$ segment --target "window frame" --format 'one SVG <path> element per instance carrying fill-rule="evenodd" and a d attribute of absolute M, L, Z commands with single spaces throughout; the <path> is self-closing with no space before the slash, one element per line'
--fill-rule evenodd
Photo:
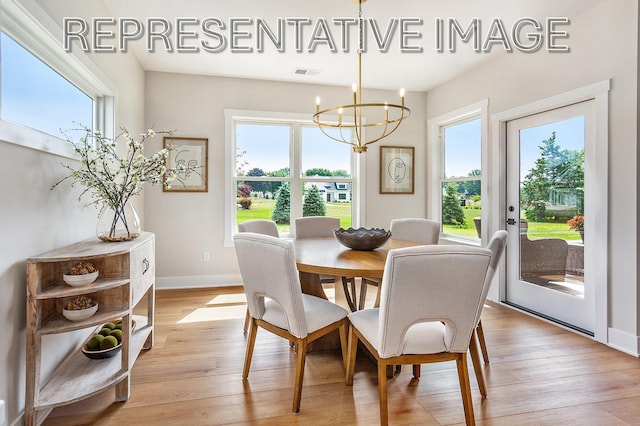
<path fill-rule="evenodd" d="M 430 212 L 431 217 L 441 222 L 442 214 L 442 185 L 446 182 L 459 182 L 477 180 L 476 176 L 447 178 L 444 177 L 445 156 L 443 132 L 444 128 L 476 119 L 480 119 L 481 174 L 480 178 L 483 208 L 482 213 L 482 222 L 487 223 L 489 201 L 488 180 L 489 176 L 487 176 L 489 155 L 488 136 L 488 98 L 459 109 L 428 120 L 428 141 L 429 145 L 431 173 L 430 178 L 431 197 L 428 197 L 428 203 L 431 207 Z M 441 228 L 441 239 L 451 242 L 477 245 L 486 239 L 486 231 L 482 230 L 482 239 L 472 238 L 457 235 L 444 233 Z"/>
<path fill-rule="evenodd" d="M 301 164 L 302 126 L 314 126 L 311 116 L 307 114 L 225 109 L 225 220 L 224 247 L 233 247 L 233 235 L 237 233 L 236 220 L 236 166 L 236 153 L 235 124 L 239 122 L 261 124 L 279 124 L 290 125 L 291 133 L 289 158 L 290 170 L 290 176 L 281 178 L 265 178 L 260 180 L 273 180 L 290 182 L 291 194 L 291 217 L 302 217 L 302 189 L 306 182 L 343 182 L 351 184 L 352 198 L 352 226 L 357 227 L 361 221 L 359 206 L 364 204 L 364 196 L 363 179 L 359 178 L 363 173 L 363 163 L 357 155 L 352 152 L 350 156 L 351 168 L 351 177 L 308 177 L 302 175 Z M 283 237 L 293 237 L 293 232 L 291 232 Z M 256 177 L 250 177 L 242 180 L 252 180 Z"/>
<path fill-rule="evenodd" d="M 2 18 L 0 30 L 49 67 L 93 100 L 92 128 L 100 131 L 108 137 L 114 137 L 115 127 L 114 92 L 105 82 L 106 80 L 83 52 L 65 53 L 59 40 L 54 34 L 62 30 L 42 9 L 35 1 L 27 0 L 20 2 L 13 0 L 3 0 L 0 4 L 0 14 Z M 73 159 L 79 158 L 71 146 L 62 138 L 23 125 L 0 119 L 0 140 L 33 149 Z"/>

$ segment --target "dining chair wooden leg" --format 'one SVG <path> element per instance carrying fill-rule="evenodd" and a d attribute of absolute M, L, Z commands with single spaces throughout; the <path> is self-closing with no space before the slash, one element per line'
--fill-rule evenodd
<path fill-rule="evenodd" d="M 243 331 L 246 336 L 247 333 L 250 320 L 250 313 L 248 308 L 247 308 L 243 327 Z"/>
<path fill-rule="evenodd" d="M 473 408 L 470 385 L 467 362 L 467 357 L 466 353 L 458 354 L 456 361 L 462 398 L 464 408 L 466 425 L 468 426 L 475 425 L 475 422 Z"/>
<path fill-rule="evenodd" d="M 256 322 L 250 316 L 249 327 L 249 333 L 247 341 L 247 345 L 246 349 L 244 365 L 242 377 L 245 379 L 248 377 L 251 364 L 257 331 L 258 327 Z"/>
<path fill-rule="evenodd" d="M 377 291 L 376 298 L 374 304 L 374 308 L 379 308 L 380 302 L 380 286 L 378 286 Z"/>
<path fill-rule="evenodd" d="M 348 355 L 346 371 L 345 380 L 346 385 L 351 386 L 353 385 L 353 378 L 355 369 L 355 365 L 358 343 L 358 338 L 353 328 L 354 327 L 349 327 L 348 350 Z"/>
<path fill-rule="evenodd" d="M 479 343 L 483 358 L 485 364 L 489 364 L 489 358 L 485 339 L 481 320 L 480 320 L 476 328 Z"/>
<path fill-rule="evenodd" d="M 348 350 L 347 352 L 348 347 L 347 336 L 348 320 L 345 318 L 342 325 L 339 327 L 339 331 L 341 351 L 343 362 L 344 367 L 346 372 L 348 366 Z"/>
<path fill-rule="evenodd" d="M 421 375 L 421 366 L 420 364 L 417 364 L 413 365 L 413 376 L 415 379 L 419 379 Z"/>
<path fill-rule="evenodd" d="M 392 364 L 388 364 L 382 359 L 378 359 L 378 382 L 380 413 L 380 425 L 384 426 L 388 425 L 388 411 L 387 388 L 387 367 Z"/>
<path fill-rule="evenodd" d="M 487 397 L 487 393 L 486 384 L 484 378 L 484 374 L 483 367 L 480 361 L 480 355 L 478 350 L 478 346 L 475 331 L 472 334 L 469 346 L 469 350 L 472 362 L 478 385 L 480 393 L 483 397 Z"/>
<path fill-rule="evenodd" d="M 355 278 L 341 277 L 343 288 L 348 305 L 351 312 L 355 312 L 357 310 L 356 299 Z"/>
<path fill-rule="evenodd" d="M 386 376 L 389 380 L 390 379 L 394 377 L 394 366 L 390 364 L 386 365 Z"/>
<path fill-rule="evenodd" d="M 359 299 L 358 309 L 361 310 L 365 308 L 366 300 L 366 296 L 368 288 L 368 286 L 366 278 L 361 278 L 360 294 Z"/>
<path fill-rule="evenodd" d="M 292 406 L 293 413 L 299 413 L 300 409 L 302 387 L 303 381 L 307 349 L 307 339 L 300 339 L 296 342 L 298 347 L 296 367 L 296 374 L 294 387 L 293 408 Z"/>

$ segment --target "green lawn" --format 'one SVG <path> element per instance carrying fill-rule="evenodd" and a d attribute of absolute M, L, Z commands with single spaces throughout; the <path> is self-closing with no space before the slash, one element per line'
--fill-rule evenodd
<path fill-rule="evenodd" d="M 549 237 L 561 238 L 567 240 L 580 240 L 580 236 L 577 232 L 571 231 L 565 223 L 529 222 L 529 226 L 528 235 L 530 239 Z M 237 209 L 237 222 L 241 223 L 248 220 L 257 219 L 262 219 L 271 220 L 271 215 L 275 205 L 275 200 L 270 199 L 252 198 L 252 205 L 250 210 Z M 450 225 L 444 225 L 443 229 L 445 233 L 473 238 L 478 238 L 473 220 L 473 218 L 481 216 L 481 209 L 464 209 L 466 221 L 466 225 L 462 228 Z M 346 229 L 351 225 L 351 203 L 326 203 L 326 215 L 339 218 L 342 227 Z M 277 225 L 281 233 L 289 233 L 290 225 Z"/>
<path fill-rule="evenodd" d="M 528 222 L 528 232 L 527 234 L 530 239 L 549 237 L 559 238 L 567 240 L 580 240 L 580 236 L 578 232 L 573 231 L 569 229 L 566 223 L 532 222 Z"/>
<path fill-rule="evenodd" d="M 248 220 L 261 219 L 271 220 L 271 216 L 274 209 L 276 201 L 271 199 L 252 198 L 251 210 L 247 210 L 237 209 L 237 223 L 241 223 Z M 335 217 L 339 218 L 341 226 L 346 229 L 351 226 L 351 203 L 326 203 L 326 216 Z M 287 224 L 279 224 L 278 226 L 280 233 L 285 233 L 289 232 L 290 226 Z"/>
<path fill-rule="evenodd" d="M 580 234 L 569 229 L 565 222 L 558 223 L 542 222 L 533 222 L 529 221 L 527 234 L 530 239 L 554 237 L 569 240 L 580 240 Z M 477 234 L 473 220 L 473 218 L 481 216 L 481 209 L 464 209 L 466 222 L 465 227 L 459 227 L 451 225 L 443 225 L 444 232 L 448 234 L 457 235 L 466 237 L 477 238 Z"/>
<path fill-rule="evenodd" d="M 467 209 L 463 209 L 465 216 L 465 225 L 462 227 L 451 225 L 443 225 L 443 232 L 448 234 L 460 236 L 473 238 L 477 238 L 477 232 L 474 224 L 473 217 L 481 217 L 481 209 Z"/>

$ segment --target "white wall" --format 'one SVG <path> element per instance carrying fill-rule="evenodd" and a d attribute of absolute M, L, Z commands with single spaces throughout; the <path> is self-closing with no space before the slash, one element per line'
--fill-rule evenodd
<path fill-rule="evenodd" d="M 26 258 L 88 238 L 94 237 L 98 211 L 77 201 L 78 192 L 63 186 L 51 191 L 50 186 L 66 174 L 59 162 L 70 163 L 68 159 L 16 145 L 0 139 L 0 168 L 2 175 L 0 182 L 1 207 L 0 212 L 0 233 L 2 240 L 0 247 L 0 321 L 3 326 L 4 344 L 0 345 L 0 398 L 6 401 L 6 414 L 9 425 L 17 420 L 24 408 L 25 370 L 25 340 Z M 132 56 L 108 55 L 96 55 L 92 58 L 96 63 L 88 65 L 107 77 L 109 85 L 117 96 L 116 107 L 116 123 L 138 130 L 144 130 L 144 73 L 137 61 Z M 56 27 L 62 16 L 71 15 L 88 17 L 105 15 L 106 11 L 99 7 L 102 3 L 74 0 L 64 2 L 43 2 L 43 9 L 54 18 L 45 25 L 53 34 L 60 29 Z M 44 372 L 65 355 L 55 344 L 46 344 L 44 350 L 47 355 L 44 365 Z M 66 339 L 79 338 L 72 335 L 61 335 Z M 35 2 L 24 1 L 31 9 Z"/>
<path fill-rule="evenodd" d="M 329 105 L 343 103 L 351 97 L 350 87 L 336 87 L 164 73 L 146 72 L 146 124 L 157 128 L 177 129 L 176 136 L 209 138 L 209 177 L 207 193 L 163 193 L 160 187 L 145 191 L 146 229 L 156 233 L 158 286 L 196 286 L 239 284 L 239 274 L 234 249 L 223 247 L 224 231 L 224 149 L 225 145 L 224 108 L 280 112 L 314 114 L 316 95 L 322 96 L 323 104 Z M 365 155 L 366 167 L 366 187 L 365 226 L 387 227 L 392 217 L 425 216 L 425 122 L 424 95 L 420 93 L 407 93 L 406 103 L 412 110 L 412 116 L 394 134 L 383 141 L 384 145 L 416 146 L 416 195 L 382 195 L 378 193 L 379 143 L 371 146 Z M 392 99 L 398 95 L 394 92 L 364 90 L 363 97 L 370 100 Z M 202 262 L 204 250 L 211 252 L 211 262 Z M 158 148 L 163 141 L 157 139 Z"/>
<path fill-rule="evenodd" d="M 601 226 L 608 226 L 609 238 L 609 332 L 617 335 L 638 349 L 638 247 L 637 238 L 639 217 L 636 207 L 638 203 L 637 97 L 638 93 L 638 2 L 633 0 L 610 0 L 574 18 L 569 25 L 571 54 L 564 54 L 539 52 L 532 54 L 515 53 L 501 56 L 428 92 L 427 97 L 427 118 L 435 117 L 485 98 L 489 98 L 489 114 L 495 114 L 525 104 L 607 79 L 611 79 L 609 119 L 609 223 Z M 497 135 L 491 133 L 489 138 L 494 148 L 497 144 Z"/>

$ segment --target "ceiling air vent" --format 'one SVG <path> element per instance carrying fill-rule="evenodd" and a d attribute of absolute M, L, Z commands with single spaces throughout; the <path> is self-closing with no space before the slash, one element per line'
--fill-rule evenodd
<path fill-rule="evenodd" d="M 314 76 L 319 74 L 321 70 L 302 68 L 297 68 L 293 71 L 295 75 L 308 76 Z"/>

